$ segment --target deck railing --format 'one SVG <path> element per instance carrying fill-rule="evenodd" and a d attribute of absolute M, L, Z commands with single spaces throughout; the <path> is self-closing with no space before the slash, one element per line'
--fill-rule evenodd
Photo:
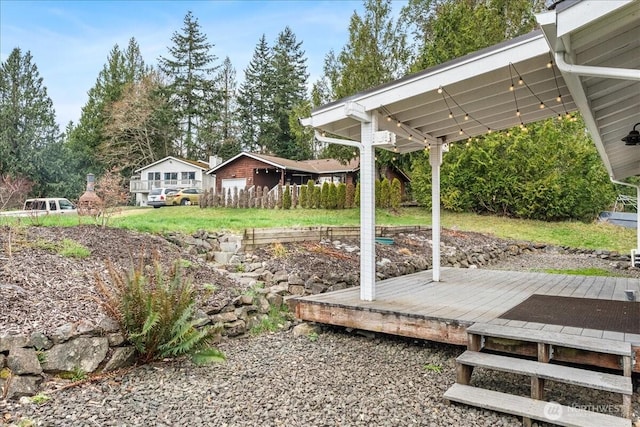
<path fill-rule="evenodd" d="M 142 180 L 130 179 L 130 192 L 135 193 L 146 193 L 155 188 L 161 188 L 165 187 L 172 188 L 182 188 L 193 187 L 202 188 L 202 181 L 200 180 L 183 179 L 171 180 Z"/>

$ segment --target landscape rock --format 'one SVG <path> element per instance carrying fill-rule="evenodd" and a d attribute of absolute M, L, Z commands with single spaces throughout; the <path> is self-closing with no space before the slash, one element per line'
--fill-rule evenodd
<path fill-rule="evenodd" d="M 317 325 L 305 322 L 303 322 L 293 327 L 292 332 L 294 337 L 304 336 L 308 336 L 313 334 L 317 334 L 319 332 L 319 328 Z"/>
<path fill-rule="evenodd" d="M 56 344 L 50 349 L 44 352 L 45 356 L 45 360 L 43 364 L 43 369 L 48 372 L 71 372 L 79 368 L 84 372 L 93 372 L 105 358 L 109 347 L 108 340 L 106 337 L 82 338 L 82 337 L 60 344 Z"/>
<path fill-rule="evenodd" d="M 135 363 L 136 357 L 135 348 L 132 346 L 125 347 L 119 347 L 114 349 L 113 353 L 107 362 L 102 370 L 104 372 L 109 372 L 126 367 L 130 366 Z"/>
<path fill-rule="evenodd" d="M 45 350 L 49 349 L 53 346 L 53 342 L 42 332 L 35 332 L 30 335 L 31 344 L 37 349 L 41 350 Z"/>
<path fill-rule="evenodd" d="M 27 347 L 31 345 L 29 337 L 24 335 L 0 335 L 0 352 L 5 352 L 17 347 Z"/>
<path fill-rule="evenodd" d="M 39 386 L 43 379 L 39 376 L 29 376 L 25 375 L 23 376 L 14 376 L 9 380 L 0 380 L 0 389 L 3 389 L 8 383 L 8 389 L 6 395 L 7 399 L 15 399 L 24 396 L 30 396 L 34 395 L 38 392 Z"/>
<path fill-rule="evenodd" d="M 36 351 L 32 348 L 13 348 L 9 353 L 7 360 L 7 367 L 11 370 L 14 375 L 38 375 L 42 373 L 42 368 L 38 359 Z"/>

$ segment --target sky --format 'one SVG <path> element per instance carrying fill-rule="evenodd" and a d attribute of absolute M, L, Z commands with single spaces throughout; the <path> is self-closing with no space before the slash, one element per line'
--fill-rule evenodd
<path fill-rule="evenodd" d="M 185 15 L 190 10 L 197 19 L 203 32 L 214 46 L 211 52 L 218 57 L 218 65 L 228 56 L 236 71 L 237 80 L 241 82 L 247 65 L 262 34 L 272 47 L 279 33 L 288 25 L 306 52 L 310 84 L 321 76 L 324 56 L 332 49 L 338 53 L 347 42 L 349 21 L 355 10 L 362 15 L 362 0 L 335 0 L 331 1 L 311 0 L 236 0 L 165 1 L 147 0 L 132 1 L 120 0 L 25 1 L 21 0 L 0 0 L 0 60 L 4 62 L 15 47 L 21 48 L 23 54 L 29 50 L 52 100 L 61 131 L 71 119 L 76 123 L 88 98 L 87 92 L 95 83 L 99 73 L 107 62 L 109 52 L 116 44 L 124 50 L 132 36 L 137 40 L 146 64 L 156 65 L 160 56 L 169 57 L 167 47 L 172 45 L 171 36 L 176 32 L 181 32 Z"/>

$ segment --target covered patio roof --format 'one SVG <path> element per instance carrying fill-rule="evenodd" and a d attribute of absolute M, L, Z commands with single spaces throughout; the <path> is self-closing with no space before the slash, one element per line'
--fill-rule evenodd
<path fill-rule="evenodd" d="M 361 156 L 361 299 L 372 300 L 375 296 L 375 264 L 374 153 L 376 147 L 403 153 L 429 148 L 432 168 L 433 202 L 434 281 L 439 281 L 439 169 L 447 144 L 462 141 L 473 143 L 474 137 L 551 117 L 564 117 L 579 109 L 613 181 L 640 174 L 640 147 L 625 145 L 621 140 L 640 118 L 640 0 L 566 0 L 557 4 L 555 9 L 536 16 L 542 29 L 440 65 L 317 108 L 302 123 L 315 129 L 318 138 L 327 142 L 340 143 L 360 148 Z M 340 138 L 325 137 L 326 132 Z"/>

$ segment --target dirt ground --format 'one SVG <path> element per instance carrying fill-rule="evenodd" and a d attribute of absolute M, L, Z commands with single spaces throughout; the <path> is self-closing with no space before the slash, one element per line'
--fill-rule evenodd
<path fill-rule="evenodd" d="M 155 260 L 167 268 L 179 260 L 199 294 L 199 304 L 203 309 L 221 307 L 241 293 L 243 285 L 224 272 L 220 267 L 204 261 L 159 236 L 114 228 L 84 225 L 73 227 L 32 227 L 20 228 L 0 227 L 0 332 L 11 334 L 39 331 L 47 333 L 64 324 L 84 319 L 97 321 L 104 315 L 95 286 L 97 274 L 108 280 L 107 264 L 111 263 L 117 271 L 126 272 L 139 262 L 150 268 Z M 358 241 L 337 244 L 312 242 L 285 245 L 279 252 L 274 246 L 258 249 L 246 257 L 253 263 L 261 262 L 272 271 L 303 272 L 308 276 L 329 274 L 337 278 L 354 277 L 359 273 Z M 396 263 L 411 262 L 412 258 L 430 256 L 430 232 L 396 237 L 394 245 L 376 245 L 376 260 L 386 259 Z M 465 249 L 500 242 L 497 238 L 477 233 L 443 230 L 442 239 L 445 251 L 449 248 Z M 90 251 L 90 255 L 82 257 L 61 253 L 63 249 L 80 244 Z"/>

